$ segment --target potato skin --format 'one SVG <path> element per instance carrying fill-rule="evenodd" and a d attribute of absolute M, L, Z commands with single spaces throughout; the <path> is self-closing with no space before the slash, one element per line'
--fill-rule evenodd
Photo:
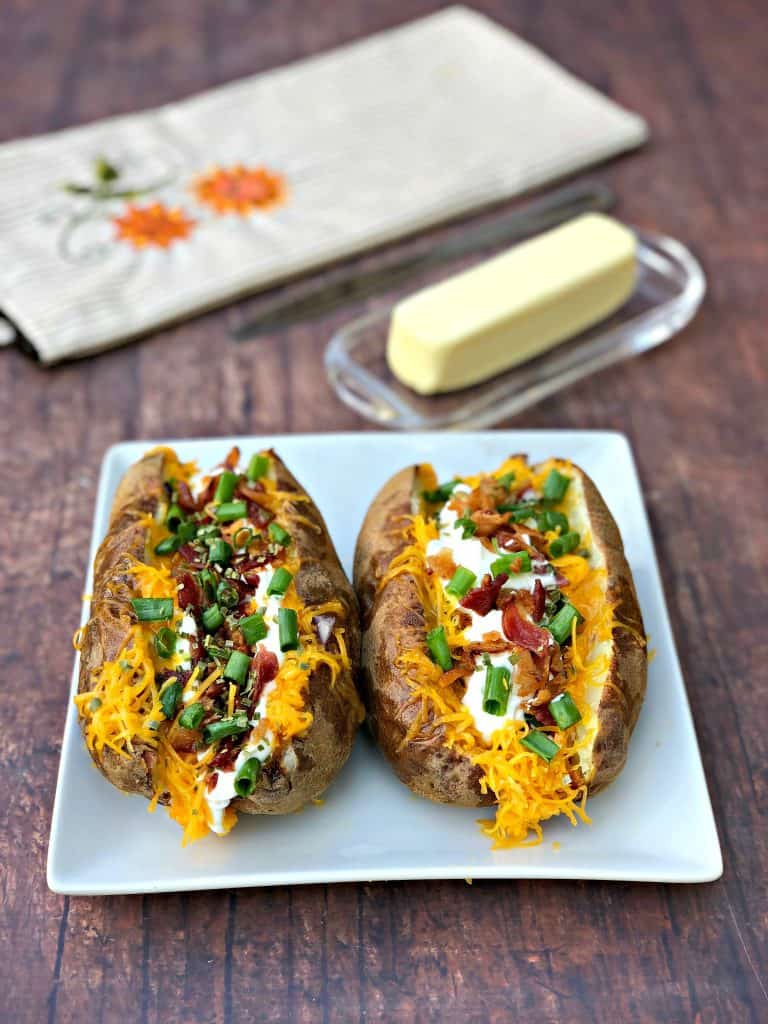
<path fill-rule="evenodd" d="M 494 794 L 480 792 L 482 773 L 469 758 L 444 746 L 445 732 L 441 726 L 404 744 L 404 738 L 418 711 L 407 703 L 412 688 L 395 661 L 402 650 L 425 645 L 427 631 L 416 583 L 412 575 L 397 575 L 381 589 L 378 584 L 391 562 L 408 544 L 403 534 L 404 518 L 413 511 L 413 496 L 423 489 L 420 479 L 431 472 L 431 467 L 411 466 L 399 472 L 386 483 L 371 504 L 358 537 L 354 567 L 354 581 L 361 605 L 363 630 L 360 683 L 371 732 L 400 779 L 416 793 L 439 802 L 467 806 L 494 805 Z M 605 688 L 597 713 L 598 726 L 593 753 L 593 771 L 589 786 L 591 794 L 603 789 L 618 775 L 626 759 L 629 739 L 639 713 L 646 687 L 646 656 L 642 618 L 618 528 L 594 483 L 580 468 L 572 468 L 580 476 L 595 544 L 604 556 L 608 576 L 607 599 L 617 602 L 617 618 L 632 629 L 614 627 L 610 680 L 614 685 Z"/>
<path fill-rule="evenodd" d="M 347 760 L 362 713 L 353 680 L 359 663 L 360 630 L 356 596 L 343 571 L 324 521 L 314 502 L 286 500 L 282 513 L 288 522 L 301 565 L 295 577 L 296 590 L 304 603 L 313 604 L 335 599 L 345 608 L 340 618 L 352 667 L 351 671 L 342 670 L 331 690 L 329 667 L 322 666 L 310 676 L 307 705 L 313 716 L 313 723 L 303 736 L 295 737 L 286 750 L 294 750 L 295 764 L 283 765 L 284 749 L 279 760 L 266 766 L 253 796 L 232 802 L 237 811 L 249 813 L 291 813 L 322 792 Z M 83 632 L 78 692 L 91 690 L 93 673 L 105 662 L 116 659 L 134 620 L 130 600 L 136 595 L 132 576 L 127 572 L 132 560 L 146 561 L 146 531 L 137 519 L 146 512 L 154 514 L 164 497 L 164 453 L 151 452 L 129 468 L 120 484 L 113 503 L 108 532 L 98 550 L 94 564 L 94 585 L 90 619 Z M 135 753 L 124 758 L 106 750 L 101 758 L 92 755 L 97 767 L 113 785 L 126 792 L 152 797 L 152 771 L 155 755 L 151 748 L 135 743 Z M 270 451 L 279 490 L 301 494 L 306 493 L 274 451 Z"/>

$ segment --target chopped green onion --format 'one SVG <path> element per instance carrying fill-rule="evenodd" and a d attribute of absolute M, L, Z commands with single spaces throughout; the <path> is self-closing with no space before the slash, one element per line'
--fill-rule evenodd
<path fill-rule="evenodd" d="M 570 638 L 572 631 L 572 625 L 575 620 L 578 623 L 584 622 L 583 617 L 575 607 L 567 601 L 558 611 L 551 620 L 547 627 L 552 636 L 558 643 L 562 645 Z"/>
<path fill-rule="evenodd" d="M 426 641 L 433 660 L 445 671 L 451 670 L 453 663 L 446 637 L 444 627 L 440 626 L 427 633 Z"/>
<path fill-rule="evenodd" d="M 241 651 L 236 650 L 231 653 L 223 673 L 224 678 L 241 685 L 245 682 L 250 667 L 251 659 L 249 655 Z"/>
<path fill-rule="evenodd" d="M 580 721 L 582 717 L 575 703 L 569 693 L 565 691 L 549 702 L 548 708 L 557 725 L 561 729 L 567 729 Z"/>
<path fill-rule="evenodd" d="M 276 522 L 271 522 L 268 527 L 268 532 L 272 541 L 284 547 L 288 546 L 291 542 L 291 535 L 281 526 Z"/>
<path fill-rule="evenodd" d="M 291 650 L 295 650 L 299 647 L 298 624 L 297 612 L 293 609 L 281 608 L 278 611 L 278 625 L 280 648 L 284 652 Z"/>
<path fill-rule="evenodd" d="M 214 600 L 216 592 L 217 582 L 217 577 L 214 572 L 207 568 L 200 571 L 197 578 L 204 592 L 206 598 L 210 600 Z"/>
<path fill-rule="evenodd" d="M 178 504 L 172 503 L 168 508 L 165 519 L 165 525 L 170 531 L 175 533 L 184 519 L 184 513 Z"/>
<path fill-rule="evenodd" d="M 477 527 L 476 523 L 469 517 L 460 517 L 455 522 L 455 526 L 462 528 L 462 539 L 468 539 L 476 533 Z"/>
<path fill-rule="evenodd" d="M 214 496 L 214 502 L 218 504 L 230 502 L 234 494 L 238 479 L 237 475 L 233 471 L 225 470 L 219 478 Z"/>
<path fill-rule="evenodd" d="M 204 628 L 209 634 L 215 632 L 224 624 L 225 617 L 218 605 L 215 604 L 205 609 L 202 613 L 202 620 Z"/>
<path fill-rule="evenodd" d="M 217 563 L 223 565 L 227 565 L 231 560 L 233 553 L 233 549 L 229 543 L 221 538 L 215 538 L 212 542 L 209 549 L 209 555 L 211 562 Z"/>
<path fill-rule="evenodd" d="M 240 597 L 238 589 L 230 582 L 225 579 L 219 582 L 216 592 L 217 603 L 226 608 L 233 608 L 238 604 Z"/>
<path fill-rule="evenodd" d="M 154 638 L 154 644 L 158 655 L 164 659 L 170 658 L 174 653 L 176 648 L 177 636 L 175 632 L 168 627 L 161 627 Z"/>
<path fill-rule="evenodd" d="M 279 567 L 275 572 L 267 588 L 266 592 L 267 596 L 284 596 L 293 578 L 292 574 L 285 568 Z"/>
<path fill-rule="evenodd" d="M 486 670 L 486 676 L 483 695 L 483 711 L 494 716 L 502 716 L 506 714 L 510 690 L 510 670 L 504 666 L 497 666 L 489 665 Z"/>
<path fill-rule="evenodd" d="M 159 542 L 154 549 L 154 553 L 159 556 L 169 555 L 177 551 L 181 542 L 179 536 L 172 534 Z"/>
<path fill-rule="evenodd" d="M 213 538 L 221 536 L 221 529 L 215 524 L 212 523 L 208 524 L 202 525 L 197 528 L 196 537 L 209 544 Z"/>
<path fill-rule="evenodd" d="M 549 553 L 554 558 L 558 558 L 574 550 L 578 545 L 580 541 L 580 533 L 572 531 L 553 539 L 549 546 Z"/>
<path fill-rule="evenodd" d="M 239 620 L 238 626 L 246 643 L 251 646 L 266 638 L 268 631 L 266 624 L 261 614 L 255 613 Z"/>
<path fill-rule="evenodd" d="M 537 527 L 540 532 L 553 531 L 559 528 L 561 534 L 567 534 L 569 529 L 569 524 L 568 519 L 562 512 L 546 509 L 539 514 L 537 518 Z"/>
<path fill-rule="evenodd" d="M 548 735 L 540 730 L 536 729 L 520 739 L 521 745 L 537 755 L 547 762 L 551 762 L 553 758 L 560 748 Z"/>
<path fill-rule="evenodd" d="M 88 704 L 88 711 L 92 713 L 99 709 L 103 702 L 98 698 L 92 698 Z"/>
<path fill-rule="evenodd" d="M 249 728 L 247 712 L 243 711 L 237 711 L 233 717 L 224 719 L 208 724 L 204 730 L 203 736 L 205 744 L 211 744 L 221 739 L 244 732 Z"/>
<path fill-rule="evenodd" d="M 531 559 L 528 551 L 520 551 L 504 554 L 492 562 L 490 567 L 492 575 L 495 577 L 502 573 L 509 574 L 518 574 L 531 571 Z"/>
<path fill-rule="evenodd" d="M 509 490 L 511 484 L 515 479 L 516 475 L 514 471 L 510 471 L 497 478 L 497 483 L 506 489 Z"/>
<path fill-rule="evenodd" d="M 166 719 L 171 719 L 174 714 L 183 690 L 183 684 L 179 681 L 174 681 L 167 686 L 160 695 L 160 700 L 163 713 Z"/>
<path fill-rule="evenodd" d="M 197 534 L 197 525 L 194 521 L 186 520 L 179 525 L 176 535 L 181 545 L 194 539 Z"/>
<path fill-rule="evenodd" d="M 218 645 L 211 641 L 207 636 L 204 640 L 205 649 L 208 655 L 220 660 L 228 659 L 232 652 L 231 648 L 223 647 Z"/>
<path fill-rule="evenodd" d="M 558 472 L 558 470 L 553 468 L 548 475 L 544 483 L 542 494 L 544 499 L 550 501 L 559 502 L 563 500 L 570 484 L 570 478 Z"/>
<path fill-rule="evenodd" d="M 178 721 L 180 726 L 187 729 L 197 729 L 205 716 L 205 709 L 202 703 L 195 702 L 184 708 L 179 717 Z"/>
<path fill-rule="evenodd" d="M 138 621 L 163 621 L 170 620 L 173 615 L 173 598 L 136 598 L 131 600 L 132 606 Z"/>
<path fill-rule="evenodd" d="M 234 782 L 234 788 L 237 795 L 241 798 L 249 797 L 254 791 L 261 772 L 261 763 L 257 757 L 251 757 L 243 763 L 237 772 Z"/>
<path fill-rule="evenodd" d="M 253 482 L 259 479 L 265 475 L 269 468 L 270 461 L 268 456 L 260 454 L 255 454 L 250 459 L 246 473 L 248 481 Z"/>
<path fill-rule="evenodd" d="M 233 535 L 232 541 L 235 548 L 247 548 L 256 536 L 255 532 L 249 526 L 240 526 Z"/>
<path fill-rule="evenodd" d="M 511 513 L 512 521 L 516 523 L 520 523 L 535 517 L 540 510 L 540 503 L 532 500 L 523 502 L 511 503 L 503 503 L 497 507 L 499 512 L 506 513 Z"/>
<path fill-rule="evenodd" d="M 456 570 L 446 588 L 446 592 L 450 593 L 459 598 L 463 598 L 468 592 L 477 579 L 476 574 L 464 567 L 460 566 Z"/>
<path fill-rule="evenodd" d="M 449 499 L 456 487 L 460 483 L 460 479 L 454 479 L 440 485 L 434 490 L 426 490 L 422 492 L 423 499 L 428 503 L 433 504 L 445 502 Z"/>
<path fill-rule="evenodd" d="M 236 500 L 238 501 L 224 502 L 218 505 L 215 511 L 215 517 L 218 522 L 231 522 L 246 517 L 247 513 L 247 503 L 243 500 Z"/>

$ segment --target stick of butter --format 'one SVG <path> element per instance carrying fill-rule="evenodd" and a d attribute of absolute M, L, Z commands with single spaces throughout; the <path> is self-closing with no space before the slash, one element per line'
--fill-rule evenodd
<path fill-rule="evenodd" d="M 471 269 L 421 291 L 397 304 L 392 314 L 386 357 L 393 374 L 404 384 L 422 394 L 433 394 L 463 388 L 487 379 L 545 351 L 614 312 L 633 292 L 636 276 L 636 240 L 632 232 L 616 220 L 598 213 L 589 213 L 527 241 Z"/>

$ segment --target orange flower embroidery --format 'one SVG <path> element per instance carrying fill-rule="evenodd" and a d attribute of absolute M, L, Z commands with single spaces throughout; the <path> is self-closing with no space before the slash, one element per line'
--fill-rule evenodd
<path fill-rule="evenodd" d="M 180 207 L 169 208 L 159 201 L 143 207 L 130 204 L 122 216 L 114 218 L 113 222 L 117 229 L 117 238 L 128 242 L 136 248 L 151 246 L 167 248 L 175 241 L 189 236 L 196 222 L 188 218 Z"/>
<path fill-rule="evenodd" d="M 215 168 L 196 179 L 192 186 L 196 198 L 201 202 L 210 206 L 219 214 L 236 213 L 243 216 L 255 210 L 264 210 L 279 204 L 285 200 L 286 190 L 284 178 L 280 174 L 273 172 L 262 166 L 251 168 L 239 164 L 229 168 Z"/>

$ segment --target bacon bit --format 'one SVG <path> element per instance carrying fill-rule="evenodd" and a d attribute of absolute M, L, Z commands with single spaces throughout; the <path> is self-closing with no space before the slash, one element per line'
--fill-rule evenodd
<path fill-rule="evenodd" d="M 448 548 L 443 548 L 434 555 L 428 557 L 427 561 L 431 569 L 441 577 L 446 579 L 450 579 L 456 571 L 456 565 Z"/>
<path fill-rule="evenodd" d="M 188 485 L 185 481 L 178 481 L 176 484 L 177 498 L 178 504 L 184 511 L 191 512 L 197 511 L 197 502 L 193 495 Z"/>
<path fill-rule="evenodd" d="M 200 595 L 197 583 L 191 573 L 187 572 L 183 572 L 179 577 L 178 598 L 179 606 L 183 609 L 191 608 L 198 609 L 200 605 Z"/>
<path fill-rule="evenodd" d="M 236 469 L 240 460 L 240 448 L 234 445 L 226 457 L 222 465 L 227 469 L 231 471 Z"/>
<path fill-rule="evenodd" d="M 562 574 L 558 571 L 556 571 L 555 579 L 555 583 L 558 588 L 561 589 L 569 585 L 569 581 L 567 577 Z"/>
<path fill-rule="evenodd" d="M 475 535 L 480 538 L 492 536 L 509 522 L 510 513 L 501 513 L 493 512 L 482 509 L 473 512 L 470 517 L 477 527 Z"/>
<path fill-rule="evenodd" d="M 545 650 L 549 643 L 550 635 L 548 631 L 522 618 L 518 611 L 515 600 L 507 603 L 503 611 L 502 622 L 503 631 L 507 639 L 529 650 L 539 652 Z"/>
<path fill-rule="evenodd" d="M 545 609 L 546 596 L 544 588 L 540 579 L 536 579 L 533 592 L 533 602 L 532 617 L 535 623 L 540 622 L 543 617 Z"/>
<path fill-rule="evenodd" d="M 227 771 L 233 769 L 237 756 L 237 752 L 230 739 L 224 741 L 225 745 L 217 753 L 212 759 L 210 763 L 211 767 Z"/>
<path fill-rule="evenodd" d="M 178 553 L 184 563 L 194 568 L 203 568 L 202 556 L 190 543 L 185 543 L 179 548 Z"/>
<path fill-rule="evenodd" d="M 510 650 L 510 643 L 494 631 L 485 635 L 482 640 L 471 644 L 465 650 L 474 656 L 476 656 L 486 653 L 500 653 Z"/>
<path fill-rule="evenodd" d="M 247 514 L 248 518 L 256 526 L 261 528 L 267 525 L 273 517 L 272 513 L 268 509 L 263 507 L 256 499 L 251 500 L 247 500 Z"/>
<path fill-rule="evenodd" d="M 237 494 L 244 498 L 256 501 L 264 494 L 264 488 L 262 484 L 257 481 L 252 483 L 241 481 L 238 485 L 237 490 Z"/>
<path fill-rule="evenodd" d="M 453 685 L 457 681 L 471 674 L 474 670 L 474 664 L 470 661 L 465 661 L 458 664 L 450 670 L 443 673 L 440 678 L 438 685 L 442 688 L 446 688 Z"/>
<path fill-rule="evenodd" d="M 254 570 L 248 570 L 242 573 L 242 577 L 247 584 L 254 589 L 258 588 L 260 577 L 259 573 Z"/>
<path fill-rule="evenodd" d="M 211 792 L 216 786 L 218 779 L 218 773 L 214 771 L 210 773 L 207 777 L 206 782 L 206 788 L 208 792 Z"/>
<path fill-rule="evenodd" d="M 196 510 L 200 511 L 204 510 L 205 506 L 212 502 L 214 498 L 218 480 L 218 477 L 211 477 L 197 498 L 196 506 Z"/>
<path fill-rule="evenodd" d="M 456 616 L 456 624 L 459 630 L 466 630 L 471 624 L 472 620 L 470 614 L 459 609 L 457 609 Z"/>
<path fill-rule="evenodd" d="M 222 695 L 228 687 L 228 685 L 222 682 L 216 681 L 208 686 L 204 693 L 206 697 L 214 700 Z"/>
<path fill-rule="evenodd" d="M 533 696 L 540 686 L 542 677 L 536 666 L 533 655 L 527 649 L 522 649 L 517 652 L 518 656 L 516 667 L 515 683 L 520 696 L 528 698 Z"/>
<path fill-rule="evenodd" d="M 554 719 L 549 710 L 546 706 L 537 706 L 529 708 L 529 713 L 533 715 L 541 726 L 551 726 L 556 724 Z"/>
<path fill-rule="evenodd" d="M 277 676 L 279 668 L 278 660 L 275 654 L 264 647 L 260 646 L 252 662 L 252 666 L 255 671 L 255 679 L 253 693 L 254 704 L 258 701 L 265 686 Z"/>
<path fill-rule="evenodd" d="M 313 617 L 312 622 L 317 634 L 320 644 L 325 646 L 332 636 L 336 621 L 336 616 L 333 614 L 324 614 Z"/>
<path fill-rule="evenodd" d="M 477 613 L 482 616 L 487 615 L 495 606 L 500 590 L 508 578 L 507 574 L 501 573 L 492 580 L 489 574 L 485 575 L 481 586 L 469 591 L 465 597 L 460 601 L 461 606 Z"/>

